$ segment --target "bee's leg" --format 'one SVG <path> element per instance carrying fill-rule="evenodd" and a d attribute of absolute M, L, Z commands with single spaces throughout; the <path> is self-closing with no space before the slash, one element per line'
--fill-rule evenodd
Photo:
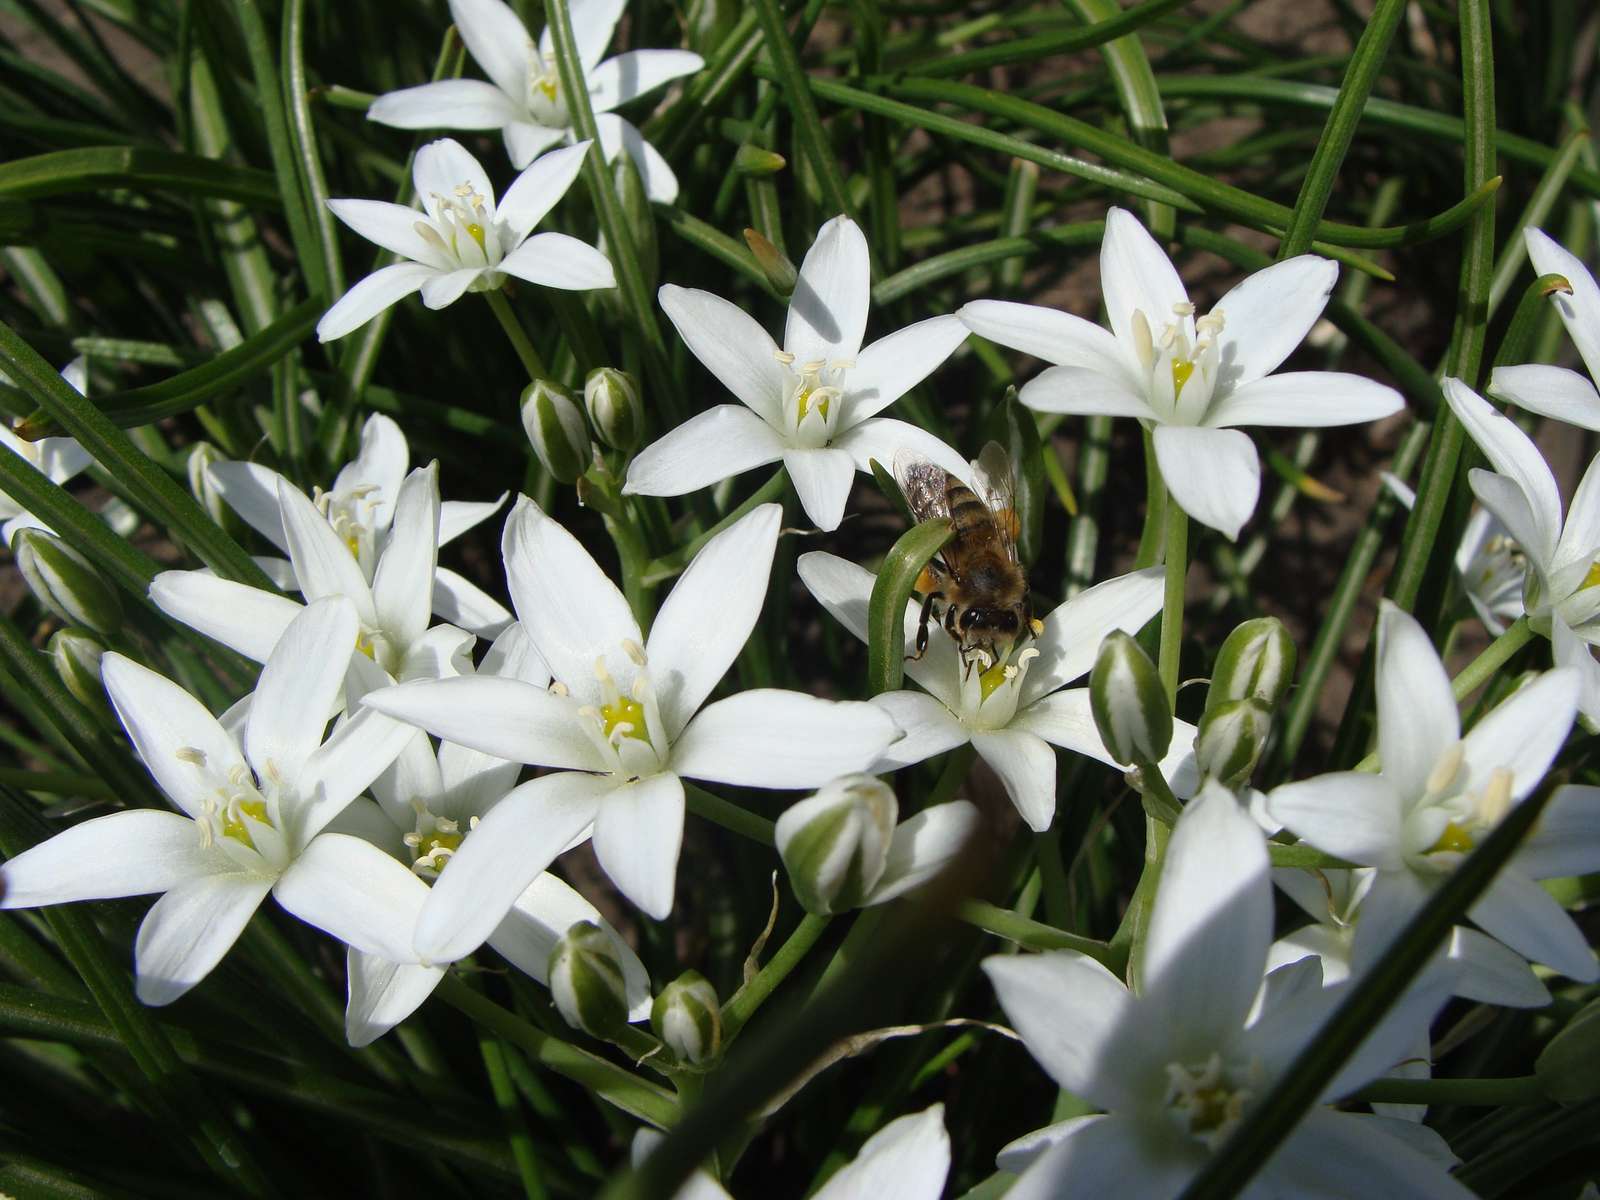
<path fill-rule="evenodd" d="M 934 601 L 944 598 L 941 592 L 931 591 L 925 595 L 921 609 L 915 642 L 916 650 L 914 654 L 905 657 L 910 661 L 919 661 L 925 653 L 929 642 L 929 627 Z"/>

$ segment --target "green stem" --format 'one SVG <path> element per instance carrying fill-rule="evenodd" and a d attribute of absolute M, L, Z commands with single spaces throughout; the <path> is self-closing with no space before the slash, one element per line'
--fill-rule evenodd
<path fill-rule="evenodd" d="M 1460 702 L 1484 684 L 1515 654 L 1535 637 L 1527 617 L 1522 616 L 1451 680 L 1454 698 Z"/>
<path fill-rule="evenodd" d="M 744 837 L 767 846 L 775 845 L 775 823 L 685 781 L 684 786 L 687 807 L 689 811 Z"/>
<path fill-rule="evenodd" d="M 533 1142 L 519 1110 L 517 1093 L 509 1071 L 506 1052 L 500 1041 L 487 1033 L 479 1032 L 479 1048 L 495 1105 L 500 1115 L 507 1140 L 511 1148 L 527 1200 L 542 1200 L 546 1195 Z"/>
<path fill-rule="evenodd" d="M 1182 810 L 1180 805 L 1157 765 L 1146 761 L 1136 763 L 1140 773 L 1142 796 L 1147 814 L 1157 820 L 1169 825 L 1175 824 Z"/>
<path fill-rule="evenodd" d="M 773 992 L 787 977 L 816 943 L 831 922 L 833 917 L 808 913 L 773 956 L 756 975 L 735 992 L 721 1010 L 724 1044 L 729 1043 Z"/>
<path fill-rule="evenodd" d="M 1158 671 L 1170 703 L 1175 703 L 1178 682 L 1186 580 L 1188 568 L 1188 517 L 1179 504 L 1168 494 L 1165 518 L 1165 580 Z"/>
<path fill-rule="evenodd" d="M 1507 1078 L 1431 1079 L 1381 1079 L 1371 1082 L 1352 1096 L 1352 1100 L 1374 1103 L 1410 1103 L 1430 1105 L 1496 1106 L 1541 1104 L 1548 1101 L 1541 1082 L 1535 1075 Z"/>
<path fill-rule="evenodd" d="M 794 118 L 794 127 L 822 190 L 825 201 L 836 212 L 854 216 L 841 170 L 828 142 L 807 78 L 786 27 L 777 0 L 755 0 L 754 7 L 761 26 L 769 58 L 779 77 L 779 81 Z"/>
<path fill-rule="evenodd" d="M 1114 970 L 1119 966 L 1118 956 L 1110 945 L 1104 942 L 1074 934 L 1046 924 L 1023 917 L 1007 909 L 977 899 L 968 899 L 961 902 L 954 915 L 961 921 L 1032 950 L 1070 949 L 1084 954 Z"/>
<path fill-rule="evenodd" d="M 499 288 L 483 293 L 490 307 L 506 334 L 528 374 L 530 381 L 547 380 L 551 377 L 547 366 L 516 317 L 503 293 Z"/>

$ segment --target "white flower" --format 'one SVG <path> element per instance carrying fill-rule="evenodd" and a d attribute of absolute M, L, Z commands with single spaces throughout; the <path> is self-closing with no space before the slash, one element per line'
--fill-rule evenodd
<path fill-rule="evenodd" d="M 547 27 L 536 43 L 512 9 L 499 0 L 450 0 L 451 17 L 466 47 L 491 81 L 449 80 L 425 84 L 380 96 L 368 109 L 369 119 L 400 128 L 501 129 L 514 168 L 524 168 L 550 146 L 573 136 L 572 123 L 556 64 L 552 31 Z M 678 182 L 664 159 L 631 123 L 610 111 L 672 80 L 699 71 L 704 64 L 699 55 L 680 50 L 635 50 L 601 62 L 624 8 L 623 0 L 573 0 L 569 15 L 603 151 L 608 162 L 624 149 L 634 161 L 651 200 L 670 204 L 677 198 Z"/>
<path fill-rule="evenodd" d="M 870 296 L 869 255 L 863 232 L 846 216 L 827 221 L 803 261 L 788 312 L 782 351 L 744 310 L 708 292 L 665 284 L 659 291 L 659 301 L 690 350 L 742 404 L 717 406 L 695 416 L 645 449 L 630 463 L 624 492 L 660 496 L 684 494 L 781 458 L 808 517 L 823 531 L 837 528 L 856 470 L 867 472 L 872 458 L 889 468 L 897 451 L 907 449 L 965 479 L 970 467 L 954 450 L 914 425 L 876 416 L 937 368 L 967 337 L 967 330 L 953 314 L 924 320 L 862 347 Z"/>
<path fill-rule="evenodd" d="M 664 918 L 672 909 L 685 806 L 682 777 L 777 789 L 811 789 L 872 762 L 897 734 L 892 721 L 874 708 L 772 689 L 745 692 L 704 705 L 750 635 L 764 599 L 780 523 L 781 507 L 764 504 L 706 543 L 663 603 L 645 640 L 623 596 L 571 534 L 523 497 L 506 524 L 504 554 L 514 607 L 522 625 L 556 678 L 549 691 L 518 680 L 470 677 L 410 683 L 366 697 L 365 703 L 443 738 L 505 759 L 560 769 L 518 787 L 486 815 L 432 890 L 417 925 L 416 948 L 427 962 L 450 961 L 469 953 L 492 932 L 513 901 L 559 852 L 591 833 L 600 865 L 625 896 L 654 918 Z"/>
<path fill-rule="evenodd" d="M 468 291 L 490 291 L 502 287 L 507 275 L 545 286 L 576 290 L 614 287 L 612 264 L 601 251 L 568 235 L 550 232 L 529 237 L 531 230 L 563 196 L 577 176 L 588 142 L 546 155 L 519 174 L 497 206 L 492 185 L 476 159 L 453 139 L 440 139 L 417 150 L 413 166 L 414 187 L 424 211 L 384 201 L 353 199 L 330 199 L 327 204 L 337 217 L 361 236 L 409 261 L 383 267 L 353 285 L 322 317 L 316 332 L 323 343 L 345 336 L 403 298 L 420 289 L 424 305 L 433 310 L 447 306 Z"/>
<path fill-rule="evenodd" d="M 29 441 L 20 438 L 0 423 L 0 444 L 12 451 L 54 483 L 63 484 L 91 464 L 92 458 L 73 438 L 52 437 Z M 13 535 L 22 528 L 35 527 L 49 531 L 49 527 L 0 490 L 0 541 L 9 546 Z M 80 357 L 71 361 L 60 373 L 62 378 L 80 394 L 86 394 L 86 360 Z"/>
<path fill-rule="evenodd" d="M 991 957 L 982 963 L 1009 1018 L 1036 1059 L 1062 1087 L 1105 1111 L 1043 1128 L 1001 1150 L 999 1165 L 1022 1176 L 1007 1194 L 1017 1200 L 1062 1196 L 1123 1195 L 1158 1200 L 1176 1196 L 1278 1080 L 1347 994 L 1348 985 L 1323 988 L 1314 959 L 1273 972 L 1259 998 L 1271 935 L 1272 903 L 1266 847 L 1260 831 L 1225 789 L 1211 783 L 1181 815 L 1169 844 L 1143 954 L 1143 990 L 1136 996 L 1098 962 L 1071 951 Z M 1318 1194 L 1461 1198 L 1471 1195 L 1440 1168 L 1451 1157 L 1441 1138 L 1421 1126 L 1314 1107 L 1262 1167 L 1244 1196 L 1301 1196 L 1313 1182 Z M 1321 1100 L 1330 1103 L 1386 1071 L 1424 1030 L 1448 990 L 1431 974 L 1399 1000 L 1322 1092 Z"/>
<path fill-rule="evenodd" d="M 1371 963 L 1469 851 L 1539 783 L 1565 740 L 1575 715 L 1579 681 L 1571 670 L 1550 671 L 1518 691 L 1462 735 L 1449 678 L 1422 626 L 1396 606 L 1384 601 L 1377 632 L 1377 712 L 1380 773 L 1338 772 L 1278 787 L 1268 796 L 1271 814 L 1313 847 L 1377 871 L 1362 901 L 1351 954 L 1358 971 Z M 1600 978 L 1600 964 L 1569 916 L 1534 880 L 1568 873 L 1574 857 L 1587 859 L 1583 872 L 1600 869 L 1600 813 L 1574 789 L 1567 789 L 1547 807 L 1543 822 L 1467 912 L 1481 929 L 1523 956 L 1583 982 Z M 1576 844 L 1561 844 L 1576 833 L 1585 835 Z"/>
<path fill-rule="evenodd" d="M 1499 367 L 1492 372 L 1487 391 L 1505 397 L 1526 410 L 1591 430 L 1600 430 L 1600 396 L 1592 380 L 1600 377 L 1600 287 L 1583 263 L 1542 231 L 1531 227 L 1524 230 L 1526 247 L 1536 275 L 1557 274 L 1568 279 L 1572 294 L 1553 293 L 1550 298 L 1588 369 L 1590 379 L 1566 368 L 1540 364 Z"/>
<path fill-rule="evenodd" d="M 1151 428 L 1162 479 L 1185 513 L 1233 539 L 1253 512 L 1259 494 L 1260 464 L 1253 442 L 1237 425 L 1319 427 L 1373 420 L 1399 411 L 1404 405 L 1397 391 L 1356 375 L 1327 372 L 1271 373 L 1291 354 L 1319 318 L 1337 277 L 1337 263 L 1306 254 L 1260 270 L 1231 289 L 1208 315 L 1200 318 L 1168 256 L 1130 213 L 1114 207 L 1108 212 L 1101 254 L 1102 285 L 1111 331 L 1066 313 L 1012 302 L 984 300 L 967 303 L 958 314 L 979 335 L 1055 364 L 1021 389 L 1021 401 L 1045 412 L 1134 416 Z"/>
<path fill-rule="evenodd" d="M 1493 471 L 1473 468 L 1468 481 L 1480 503 L 1494 514 L 1522 550 L 1526 560 L 1522 602 L 1533 629 L 1551 639 L 1555 664 L 1575 670 L 1581 679 L 1579 708 L 1590 720 L 1600 720 L 1600 669 L 1590 647 L 1600 644 L 1600 538 L 1600 457 L 1590 464 L 1574 495 L 1564 522 L 1558 483 L 1539 449 L 1515 424 L 1459 380 L 1448 378 L 1443 381 L 1445 399 L 1493 467 Z"/>
<path fill-rule="evenodd" d="M 1056 767 L 1052 744 L 1116 766 L 1095 728 L 1087 688 L 1066 689 L 1065 685 L 1090 671 L 1104 637 L 1115 629 L 1134 633 L 1161 609 L 1162 569 L 1153 568 L 1101 583 L 1063 603 L 1045 618 L 1041 637 L 1018 645 L 1008 660 L 981 670 L 964 666 L 956 639 L 934 632 L 921 659 L 913 656 L 920 614 L 920 605 L 908 601 L 905 620 L 906 673 L 927 692 L 904 690 L 877 695 L 870 703 L 888 712 L 905 734 L 873 766 L 874 771 L 898 769 L 970 742 L 999 777 L 1024 820 L 1037 832 L 1048 828 L 1056 810 Z M 864 568 L 822 551 L 801 555 L 796 570 L 815 598 L 854 635 L 866 642 L 868 607 L 875 576 Z M 1192 753 L 1194 726 L 1175 720 L 1172 746 L 1161 767 L 1185 795 L 1198 783 Z"/>
<path fill-rule="evenodd" d="M 287 910 L 347 942 L 377 954 L 409 955 L 409 942 L 390 942 L 363 904 L 346 902 L 384 854 L 361 840 L 322 831 L 393 759 L 413 731 L 390 721 L 360 715 L 340 725 L 325 743 L 322 735 L 358 632 L 355 609 L 344 599 L 326 599 L 310 606 L 292 622 L 264 668 L 239 740 L 196 700 L 169 680 L 116 653 L 103 656 L 102 673 L 112 704 L 157 785 L 183 813 L 131 809 L 91 820 L 67 830 L 0 866 L 0 909 L 163 892 L 142 923 L 135 947 L 138 996 L 147 1004 L 169 1004 L 201 980 L 225 954 L 269 890 Z"/>
<path fill-rule="evenodd" d="M 950 1140 L 943 1123 L 943 1104 L 935 1104 L 926 1110 L 894 1120 L 867 1140 L 854 1160 L 842 1167 L 811 1195 L 810 1200 L 940 1200 L 948 1173 L 951 1155 Z M 703 1169 L 698 1169 L 675 1194 L 675 1200 L 730 1200 L 730 1194 Z M 663 1138 L 656 1131 L 640 1129 L 635 1135 L 631 1151 L 633 1167 L 641 1165 Z"/>
<path fill-rule="evenodd" d="M 1524 615 L 1522 592 L 1527 566 L 1526 557 L 1499 519 L 1485 508 L 1475 508 L 1463 532 L 1454 561 L 1463 590 L 1472 608 L 1489 633 L 1496 637 L 1505 632 L 1507 625 Z M 1415 506 L 1415 491 L 1396 476 L 1383 472 L 1383 485 L 1409 510 Z"/>

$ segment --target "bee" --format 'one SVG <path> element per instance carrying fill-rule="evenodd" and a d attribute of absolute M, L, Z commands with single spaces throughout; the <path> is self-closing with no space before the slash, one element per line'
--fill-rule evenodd
<path fill-rule="evenodd" d="M 921 659 L 929 644 L 929 624 L 936 618 L 956 641 L 968 672 L 976 660 L 984 669 L 1003 660 L 1020 638 L 1040 635 L 1044 626 L 1031 615 L 1026 576 L 1016 549 L 1017 516 L 1014 507 L 1014 478 L 1008 456 L 997 442 L 987 443 L 976 462 L 979 494 L 943 468 L 904 450 L 895 458 L 895 474 L 916 521 L 948 517 L 954 530 L 951 538 L 925 568 L 915 585 L 923 600 L 912 660 Z"/>

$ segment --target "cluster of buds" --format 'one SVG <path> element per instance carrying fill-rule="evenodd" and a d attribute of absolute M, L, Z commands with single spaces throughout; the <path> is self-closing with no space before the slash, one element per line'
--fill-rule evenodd
<path fill-rule="evenodd" d="M 585 380 L 582 409 L 569 391 L 548 380 L 535 380 L 525 388 L 520 402 L 523 427 L 541 464 L 560 484 L 574 484 L 587 470 L 593 458 L 590 440 L 590 427 L 604 445 L 624 452 L 635 449 L 642 437 L 644 421 L 638 386 L 633 377 L 615 368 L 603 367 L 591 371 Z"/>

